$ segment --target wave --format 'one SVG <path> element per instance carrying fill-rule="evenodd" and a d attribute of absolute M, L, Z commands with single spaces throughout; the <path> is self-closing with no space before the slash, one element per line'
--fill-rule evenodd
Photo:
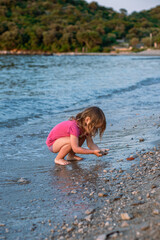
<path fill-rule="evenodd" d="M 106 94 L 99 94 L 99 92 L 95 94 L 90 95 L 90 97 L 84 98 L 79 101 L 72 103 L 72 107 L 71 108 L 69 107 L 61 107 L 61 110 L 56 113 L 57 114 L 64 112 L 62 113 L 69 113 L 76 112 L 84 110 L 84 105 L 85 107 L 93 105 L 92 104 L 93 100 L 98 99 L 108 99 L 116 95 L 119 95 L 124 93 L 133 91 L 137 89 L 139 89 L 146 86 L 152 86 L 150 85 L 160 84 L 160 78 L 148 78 L 146 79 L 141 81 L 131 86 L 125 88 L 121 88 L 117 89 L 106 90 Z M 81 108 L 79 105 L 80 101 L 81 103 Z M 102 91 L 105 92 L 105 90 Z M 107 92 L 108 90 L 108 94 Z M 73 107 L 74 105 L 74 109 Z"/>
<path fill-rule="evenodd" d="M 146 60 L 160 60 L 160 57 L 156 56 L 151 56 L 153 57 L 149 57 L 145 58 L 147 57 L 142 57 L 134 58 L 131 60 L 136 60 L 137 62 L 137 60 L 141 61 Z"/>
<path fill-rule="evenodd" d="M 125 88 L 114 89 L 106 90 L 104 89 L 95 93 L 89 95 L 91 96 L 83 97 L 83 99 L 77 101 L 73 103 L 73 101 L 68 107 L 66 104 L 60 105 L 62 106 L 57 106 L 57 108 L 53 110 L 49 104 L 47 108 L 44 109 L 40 112 L 36 114 L 35 113 L 31 114 L 28 116 L 20 117 L 12 119 L 8 119 L 5 121 L 0 122 L 0 128 L 6 127 L 9 128 L 16 127 L 20 126 L 29 121 L 34 119 L 43 117 L 43 115 L 55 115 L 63 113 L 71 113 L 83 110 L 85 106 L 86 107 L 94 104 L 95 100 L 102 99 L 108 99 L 117 95 L 119 95 L 125 93 L 134 91 L 141 88 L 153 85 L 160 84 L 160 78 L 148 78 L 146 79 L 141 81 L 136 83 L 136 84 L 129 86 Z M 80 104 L 81 101 L 81 106 Z"/>
<path fill-rule="evenodd" d="M 81 103 L 88 103 L 92 101 L 92 100 L 96 98 L 97 99 L 107 99 L 113 97 L 115 95 L 119 95 L 124 93 L 133 91 L 137 89 L 139 89 L 146 86 L 152 86 L 150 85 L 160 84 L 160 78 L 148 78 L 146 79 L 141 81 L 133 85 L 129 86 L 125 88 L 113 89 L 107 90 L 103 90 L 103 92 L 107 91 L 106 92 L 105 94 L 101 94 L 97 93 L 95 96 L 93 93 L 93 97 L 88 98 L 84 99 L 81 100 Z M 76 105 L 79 104 L 79 101 L 75 103 L 72 105 Z"/>
<path fill-rule="evenodd" d="M 9 119 L 6 121 L 0 122 L 0 128 L 6 127 L 9 128 L 16 127 L 20 126 L 26 122 L 27 122 L 32 119 L 37 118 L 39 118 L 43 115 L 41 114 L 37 114 L 35 115 L 31 115 L 26 117 L 22 117 L 13 119 Z"/>
<path fill-rule="evenodd" d="M 150 85 L 160 84 L 160 78 L 148 78 L 146 79 L 141 81 L 135 84 L 125 88 L 121 88 L 113 90 L 110 90 L 110 93 L 109 93 L 105 95 L 100 95 L 96 97 L 99 98 L 108 98 L 114 96 L 112 95 L 121 94 L 128 92 L 135 91 L 133 90 L 139 89 L 145 86 L 152 86 Z"/>

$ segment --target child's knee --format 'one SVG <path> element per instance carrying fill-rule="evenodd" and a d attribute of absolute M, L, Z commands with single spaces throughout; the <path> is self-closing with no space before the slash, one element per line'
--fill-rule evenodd
<path fill-rule="evenodd" d="M 69 151 L 71 151 L 72 148 L 70 143 L 68 143 L 64 146 L 65 148 L 66 149 Z"/>

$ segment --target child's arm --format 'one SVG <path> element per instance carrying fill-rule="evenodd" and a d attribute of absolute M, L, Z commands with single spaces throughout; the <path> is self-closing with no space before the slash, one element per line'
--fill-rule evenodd
<path fill-rule="evenodd" d="M 76 153 L 83 154 L 94 154 L 99 157 L 103 155 L 100 153 L 99 154 L 100 150 L 98 149 L 89 149 L 83 148 L 79 146 L 79 142 L 77 137 L 73 135 L 70 135 L 71 143 L 72 150 Z"/>
<path fill-rule="evenodd" d="M 100 150 L 100 152 L 103 156 L 104 155 L 108 154 L 109 149 L 100 149 L 93 141 L 92 137 L 91 136 L 87 136 L 87 140 L 86 138 L 87 142 L 88 149 L 89 148 L 95 150 Z"/>
<path fill-rule="evenodd" d="M 94 150 L 101 150 L 93 141 L 92 137 L 91 136 L 87 136 L 87 138 L 86 139 L 88 148 Z"/>

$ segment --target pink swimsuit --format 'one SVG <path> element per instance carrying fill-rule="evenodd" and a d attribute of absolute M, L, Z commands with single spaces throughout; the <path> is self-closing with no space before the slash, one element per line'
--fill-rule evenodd
<path fill-rule="evenodd" d="M 53 143 L 58 139 L 64 137 L 69 137 L 71 135 L 75 135 L 73 136 L 79 137 L 81 135 L 81 131 L 79 127 L 77 126 L 77 122 L 74 120 L 67 120 L 69 121 L 65 121 L 60 123 L 53 128 L 49 134 L 47 138 L 46 143 L 49 149 L 51 150 L 52 148 Z"/>

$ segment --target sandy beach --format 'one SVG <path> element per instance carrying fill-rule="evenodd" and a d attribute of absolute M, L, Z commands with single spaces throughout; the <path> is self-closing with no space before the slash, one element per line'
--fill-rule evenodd
<path fill-rule="evenodd" d="M 64 222 L 63 225 L 55 225 L 49 220 L 51 227 L 51 232 L 47 239 L 71 239 L 69 240 L 77 239 L 98 240 L 115 239 L 119 240 L 128 239 L 133 240 L 137 239 L 141 240 L 146 239 L 151 240 L 158 240 L 160 235 L 160 148 L 155 147 L 151 151 L 143 153 L 137 153 L 137 157 L 139 160 L 139 164 L 134 164 L 134 161 L 131 169 L 127 171 L 113 169 L 108 172 L 104 171 L 104 176 L 99 184 L 99 187 L 96 192 L 90 191 L 89 182 L 83 191 L 82 198 L 90 197 L 91 201 L 99 201 L 101 206 L 97 209 L 91 208 L 84 212 L 84 218 L 79 219 L 75 216 L 73 223 L 69 224 Z M 71 192 L 71 194 L 76 194 L 76 192 Z M 89 179 L 93 178 L 90 174 Z"/>

